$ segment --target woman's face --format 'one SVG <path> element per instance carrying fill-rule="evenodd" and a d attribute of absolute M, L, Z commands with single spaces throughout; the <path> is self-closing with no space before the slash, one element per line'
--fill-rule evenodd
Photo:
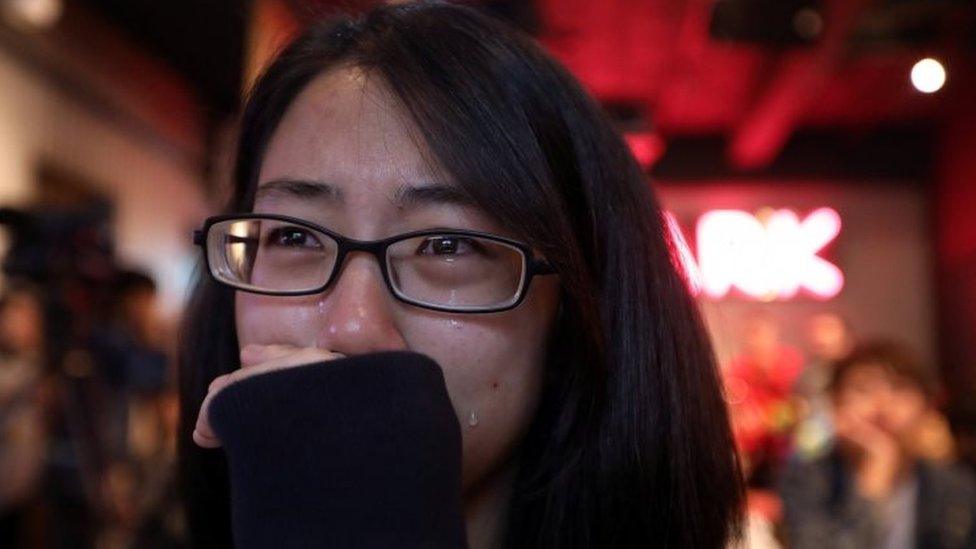
<path fill-rule="evenodd" d="M 448 391 L 463 430 L 464 484 L 466 489 L 483 480 L 507 461 L 531 419 L 539 394 L 547 340 L 557 310 L 558 282 L 554 276 L 535 277 L 524 302 L 512 311 L 487 314 L 454 314 L 425 310 L 399 302 L 390 295 L 374 257 L 364 252 L 348 255 L 335 283 L 323 294 L 299 297 L 275 297 L 238 292 L 236 298 L 236 325 L 240 345 L 284 344 L 301 347 L 315 347 L 349 355 L 388 350 L 410 350 L 428 355 L 442 367 Z M 477 230 L 508 236 L 513 236 L 477 208 L 448 198 L 452 193 L 415 192 L 425 187 L 455 184 L 428 164 L 412 134 L 413 127 L 387 92 L 381 79 L 354 68 L 343 68 L 317 77 L 292 103 L 270 141 L 260 170 L 255 212 L 283 214 L 306 219 L 354 239 L 375 240 L 415 230 L 453 228 Z M 322 191 L 297 194 L 274 182 L 288 179 L 310 182 Z"/>

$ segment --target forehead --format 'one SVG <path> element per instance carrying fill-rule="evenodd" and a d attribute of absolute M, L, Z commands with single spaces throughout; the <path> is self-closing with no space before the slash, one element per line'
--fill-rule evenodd
<path fill-rule="evenodd" d="M 841 380 L 841 389 L 855 387 L 861 389 L 869 388 L 878 389 L 889 389 L 895 387 L 904 388 L 908 387 L 921 393 L 922 389 L 914 379 L 903 373 L 895 371 L 889 365 L 879 362 L 865 362 L 852 365 Z"/>
<path fill-rule="evenodd" d="M 387 194 L 396 186 L 421 180 L 442 179 L 442 174 L 428 163 L 415 127 L 391 95 L 380 76 L 355 67 L 337 69 L 316 77 L 298 96 L 288 109 L 273 135 L 265 152 L 259 177 L 260 183 L 275 179 L 292 179 L 324 181 L 341 188 L 349 197 L 376 192 Z"/>
<path fill-rule="evenodd" d="M 845 373 L 842 379 L 842 386 L 846 386 L 858 384 L 887 382 L 891 376 L 889 369 L 886 365 L 872 362 L 852 364 Z"/>

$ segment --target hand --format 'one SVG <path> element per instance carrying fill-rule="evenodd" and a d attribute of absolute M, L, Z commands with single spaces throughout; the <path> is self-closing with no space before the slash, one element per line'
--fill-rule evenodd
<path fill-rule="evenodd" d="M 894 488 L 903 469 L 904 457 L 897 438 L 892 434 L 866 420 L 851 414 L 838 413 L 835 418 L 835 425 L 838 438 L 846 442 L 857 450 L 859 455 L 855 472 L 856 484 L 860 495 L 871 500 L 880 500 L 886 498 Z"/>
<path fill-rule="evenodd" d="M 305 365 L 312 363 L 345 358 L 343 354 L 312 347 L 302 348 L 289 345 L 247 345 L 240 351 L 241 368 L 233 372 L 215 378 L 208 387 L 208 392 L 201 406 L 192 437 L 196 444 L 205 448 L 216 448 L 221 446 L 221 442 L 210 426 L 208 413 L 211 401 L 221 390 L 240 380 L 276 370 Z"/>

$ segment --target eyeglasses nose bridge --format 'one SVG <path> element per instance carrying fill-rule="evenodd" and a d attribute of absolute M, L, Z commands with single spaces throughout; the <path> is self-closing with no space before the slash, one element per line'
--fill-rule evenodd
<path fill-rule="evenodd" d="M 392 292 L 386 262 L 386 253 L 389 243 L 385 241 L 363 241 L 333 236 L 337 243 L 337 252 L 335 262 L 330 276 L 323 290 L 332 287 L 336 282 L 349 254 L 355 252 L 363 252 L 373 256 L 377 263 L 381 273 L 383 280 L 388 290 Z"/>

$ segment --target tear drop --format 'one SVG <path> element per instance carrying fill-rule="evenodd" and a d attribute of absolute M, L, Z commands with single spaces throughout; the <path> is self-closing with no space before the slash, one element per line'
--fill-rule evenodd
<path fill-rule="evenodd" d="M 468 419 L 468 425 L 472 427 L 474 427 L 478 425 L 479 421 L 477 416 L 475 412 L 473 411 L 472 410 Z"/>

